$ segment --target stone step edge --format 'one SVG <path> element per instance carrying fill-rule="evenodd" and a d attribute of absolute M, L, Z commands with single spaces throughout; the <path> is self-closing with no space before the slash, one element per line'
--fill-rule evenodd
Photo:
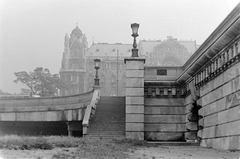
<path fill-rule="evenodd" d="M 182 141 L 184 142 L 170 141 L 147 141 L 148 144 L 153 144 L 163 146 L 200 146 L 200 143 L 198 142 L 186 142 Z"/>

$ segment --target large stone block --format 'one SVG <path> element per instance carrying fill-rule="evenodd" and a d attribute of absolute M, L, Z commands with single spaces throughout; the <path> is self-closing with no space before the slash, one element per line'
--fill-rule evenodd
<path fill-rule="evenodd" d="M 126 95 L 126 104 L 131 105 L 137 104 L 136 105 L 142 104 L 143 106 L 144 102 L 144 97 L 127 97 Z"/>
<path fill-rule="evenodd" d="M 218 124 L 218 114 L 214 114 L 210 115 L 206 117 L 204 117 L 204 127 L 213 126 Z"/>
<path fill-rule="evenodd" d="M 240 135 L 236 136 L 233 136 L 229 137 L 229 149 L 232 150 L 240 150 Z"/>
<path fill-rule="evenodd" d="M 223 85 L 223 91 L 224 89 L 223 93 L 223 97 L 228 95 L 232 93 L 232 83 L 230 82 L 227 83 Z"/>
<path fill-rule="evenodd" d="M 163 141 L 183 141 L 184 139 L 184 133 L 178 132 L 180 133 L 174 132 L 176 133 L 172 132 L 174 133 L 164 132 L 145 132 L 145 140 L 154 141 L 158 140 Z"/>
<path fill-rule="evenodd" d="M 216 135 L 216 130 L 214 129 L 217 129 L 216 126 L 214 126 L 212 127 L 204 128 L 202 131 L 202 137 L 203 139 L 208 138 L 215 138 L 217 134 Z"/>
<path fill-rule="evenodd" d="M 220 75 L 216 77 L 216 78 L 212 80 L 213 84 L 213 89 L 215 89 L 223 84 L 224 82 L 223 74 L 220 74 Z"/>
<path fill-rule="evenodd" d="M 186 105 L 192 103 L 192 99 L 190 94 L 189 96 L 185 97 L 184 100 L 184 105 Z"/>
<path fill-rule="evenodd" d="M 202 138 L 202 131 L 204 130 L 198 130 L 197 135 L 199 138 Z"/>
<path fill-rule="evenodd" d="M 240 76 L 237 77 L 231 81 L 232 92 L 236 92 L 236 91 L 240 90 Z"/>
<path fill-rule="evenodd" d="M 16 113 L 1 113 L 0 116 L 0 121 L 15 121 L 16 119 L 15 115 L 16 117 Z"/>
<path fill-rule="evenodd" d="M 227 133 L 226 134 L 227 136 L 238 135 L 240 134 L 240 120 L 233 122 L 227 124 L 226 130 L 229 130 L 225 132 Z"/>
<path fill-rule="evenodd" d="M 136 87 L 144 87 L 144 78 L 140 77 L 138 78 L 126 78 L 126 88 L 131 87 L 129 88 Z"/>
<path fill-rule="evenodd" d="M 126 105 L 126 113 L 131 114 L 140 114 L 138 113 L 143 114 L 144 114 L 144 105 L 133 105 L 135 106 L 130 105 Z"/>
<path fill-rule="evenodd" d="M 140 140 L 144 140 L 144 132 L 126 132 L 126 138 L 129 139 Z"/>
<path fill-rule="evenodd" d="M 198 114 L 193 113 L 189 113 L 186 115 L 187 121 L 198 121 Z"/>
<path fill-rule="evenodd" d="M 126 96 L 142 96 L 143 98 L 144 94 L 144 88 L 126 88 Z"/>
<path fill-rule="evenodd" d="M 67 119 L 68 121 L 72 121 L 72 110 L 68 110 L 67 113 Z"/>
<path fill-rule="evenodd" d="M 210 100 L 210 96 L 212 95 L 209 94 L 204 95 L 201 99 L 202 99 L 202 105 L 203 107 L 207 105 L 208 103 L 209 105 Z"/>
<path fill-rule="evenodd" d="M 197 131 L 198 129 L 198 123 L 196 122 L 190 122 L 186 124 L 186 125 L 187 130 L 194 131 L 192 130 Z"/>
<path fill-rule="evenodd" d="M 126 123 L 126 130 L 127 132 L 132 131 L 136 132 L 137 131 L 143 132 L 144 130 L 144 123 Z"/>
<path fill-rule="evenodd" d="M 144 120 L 145 122 L 158 123 L 162 122 L 167 123 L 185 123 L 185 115 L 144 115 Z"/>
<path fill-rule="evenodd" d="M 156 124 L 145 123 L 144 126 L 144 131 L 147 132 L 184 132 L 186 131 L 186 127 L 185 124 L 170 124 L 166 123 Z"/>
<path fill-rule="evenodd" d="M 127 78 L 131 77 L 129 78 L 134 77 L 142 77 L 143 79 L 144 75 L 144 70 L 126 70 L 126 78 Z"/>
<path fill-rule="evenodd" d="M 83 120 L 84 115 L 83 114 L 83 109 L 79 109 L 78 112 L 78 119 L 79 121 Z"/>
<path fill-rule="evenodd" d="M 148 106 L 150 107 L 145 107 L 145 114 L 157 114 L 155 115 L 160 114 L 185 114 L 185 107 L 181 107 L 167 106 L 160 107 L 154 106 Z"/>
<path fill-rule="evenodd" d="M 223 97 L 223 93 L 224 91 L 223 87 L 220 87 L 218 88 L 209 94 L 211 95 L 210 98 L 209 102 L 213 102 L 217 100 L 218 100 Z"/>
<path fill-rule="evenodd" d="M 227 150 L 229 147 L 229 139 L 224 137 L 225 138 L 216 138 L 212 139 L 212 148 L 220 149 Z"/>
<path fill-rule="evenodd" d="M 200 97 L 206 96 L 205 95 L 213 90 L 213 86 L 212 81 L 210 81 L 201 87 L 200 88 Z"/>
<path fill-rule="evenodd" d="M 186 132 L 185 135 L 185 139 L 188 140 L 197 140 L 197 131 L 188 131 L 190 132 Z"/>
<path fill-rule="evenodd" d="M 57 118 L 57 113 L 54 111 L 50 111 L 48 112 L 47 113 L 47 121 L 58 121 Z"/>
<path fill-rule="evenodd" d="M 152 107 L 153 105 L 160 106 L 184 106 L 184 99 L 182 98 L 145 98 L 145 106 L 151 105 Z"/>
<path fill-rule="evenodd" d="M 226 97 L 226 101 L 225 105 L 226 103 L 226 108 L 228 109 L 232 107 L 239 106 L 240 104 L 240 97 L 239 99 L 240 95 L 240 91 L 236 92 L 227 96 Z"/>
<path fill-rule="evenodd" d="M 195 107 L 191 104 L 189 104 L 185 106 L 185 112 L 186 114 L 193 111 L 191 110 Z"/>
<path fill-rule="evenodd" d="M 239 75 L 240 69 L 240 63 L 237 63 L 237 64 L 232 67 L 231 67 L 227 70 L 224 72 L 224 82 L 227 82 L 233 79 Z"/>
<path fill-rule="evenodd" d="M 240 106 L 237 107 L 236 107 L 223 111 L 219 112 L 218 115 L 218 124 L 221 124 L 233 121 L 240 120 Z"/>
<path fill-rule="evenodd" d="M 47 121 L 47 112 L 32 112 L 33 115 L 31 116 L 33 117 L 32 121 Z"/>
<path fill-rule="evenodd" d="M 126 122 L 130 122 L 131 124 L 131 122 L 142 123 L 144 122 L 144 114 L 126 114 Z"/>
<path fill-rule="evenodd" d="M 144 62 L 142 61 L 127 61 L 126 64 L 126 70 L 143 70 L 144 68 Z"/>

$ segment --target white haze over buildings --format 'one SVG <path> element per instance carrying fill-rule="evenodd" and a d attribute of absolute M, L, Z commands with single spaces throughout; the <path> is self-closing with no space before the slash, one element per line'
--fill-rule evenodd
<path fill-rule="evenodd" d="M 16 76 L 12 73 L 22 71 L 32 71 L 37 67 L 49 68 L 52 73 L 59 73 L 64 45 L 64 37 L 66 33 L 70 34 L 78 22 L 78 27 L 85 33 L 90 47 L 94 38 L 95 43 L 101 42 L 114 43 L 132 43 L 131 31 L 130 24 L 135 22 L 140 23 L 139 34 L 138 40 L 148 39 L 155 40 L 159 39 L 163 40 L 170 36 L 178 39 L 187 40 L 196 40 L 197 44 L 202 44 L 204 41 L 231 11 L 237 4 L 239 0 L 0 0 L 0 89 L 10 93 L 19 93 L 23 85 L 12 83 Z"/>

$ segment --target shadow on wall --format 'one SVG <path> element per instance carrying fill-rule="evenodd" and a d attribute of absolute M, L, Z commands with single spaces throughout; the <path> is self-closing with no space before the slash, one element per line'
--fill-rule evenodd
<path fill-rule="evenodd" d="M 19 135 L 36 136 L 43 135 L 60 135 L 67 136 L 68 134 L 68 130 L 66 122 L 59 121 L 53 122 L 31 122 L 25 121 L 17 122 L 13 122 L 5 121 L 7 122 L 2 121 L 1 123 L 0 121 L 0 135 L 10 135 L 14 134 Z M 73 136 L 80 137 L 82 136 L 82 131 L 73 131 L 72 134 Z"/>

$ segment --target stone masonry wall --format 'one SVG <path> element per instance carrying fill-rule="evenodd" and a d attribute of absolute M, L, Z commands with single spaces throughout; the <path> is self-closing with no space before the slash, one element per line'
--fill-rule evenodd
<path fill-rule="evenodd" d="M 212 80 L 200 87 L 200 97 L 199 101 L 202 107 L 199 111 L 199 115 L 203 116 L 203 118 L 199 120 L 199 125 L 203 126 L 203 129 L 198 131 L 198 135 L 201 139 L 201 146 L 206 147 L 211 147 L 219 149 L 236 149 L 240 150 L 240 63 L 238 62 Z"/>
<path fill-rule="evenodd" d="M 126 67 L 126 138 L 132 139 L 143 140 L 144 140 L 144 66 L 145 58 L 132 57 L 130 58 L 125 59 Z"/>

